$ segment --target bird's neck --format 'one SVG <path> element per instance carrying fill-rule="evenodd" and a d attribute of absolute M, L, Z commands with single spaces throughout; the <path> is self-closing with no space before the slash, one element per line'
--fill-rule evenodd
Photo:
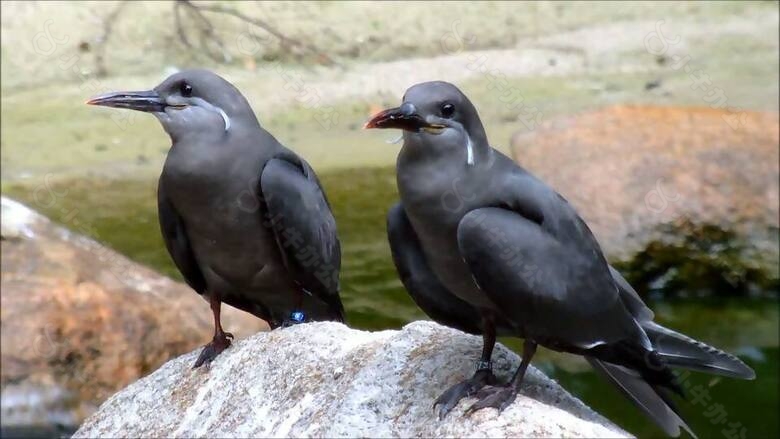
<path fill-rule="evenodd" d="M 228 142 L 232 139 L 241 138 L 263 130 L 253 113 L 251 116 L 230 116 L 230 124 L 227 128 L 221 119 L 212 125 L 208 125 L 208 129 L 188 130 L 177 129 L 175 130 L 166 130 L 171 138 L 173 144 L 202 143 L 207 143 L 211 144 Z"/>
<path fill-rule="evenodd" d="M 404 144 L 399 154 L 398 165 L 413 164 L 433 165 L 438 164 L 446 164 L 458 167 L 474 167 L 491 161 L 492 150 L 483 131 L 479 130 L 467 136 L 462 136 L 454 143 L 444 142 L 432 135 L 412 133 L 405 135 Z"/>

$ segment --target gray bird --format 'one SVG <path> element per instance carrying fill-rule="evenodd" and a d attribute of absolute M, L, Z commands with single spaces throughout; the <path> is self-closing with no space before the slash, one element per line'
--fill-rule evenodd
<path fill-rule="evenodd" d="M 343 308 L 339 296 L 340 244 L 330 206 L 314 171 L 305 161 L 280 143 L 260 125 L 248 102 L 234 86 L 214 73 L 202 69 L 177 72 L 150 91 L 109 93 L 89 100 L 88 104 L 150 112 L 159 120 L 173 142 L 158 182 L 158 209 L 161 231 L 168 251 L 187 283 L 210 303 L 214 318 L 215 332 L 213 340 L 204 347 L 194 367 L 207 363 L 230 345 L 231 334 L 222 330 L 219 311 L 223 302 L 266 320 L 272 328 L 312 320 L 344 321 Z"/>
<path fill-rule="evenodd" d="M 397 183 L 401 201 L 388 213 L 387 228 L 393 258 L 403 284 L 417 304 L 436 322 L 483 336 L 484 348 L 473 377 L 451 387 L 435 401 L 441 419 L 464 397 L 476 395 L 478 399 L 466 413 L 488 407 L 502 410 L 514 401 L 537 345 L 583 356 L 668 434 L 678 436 L 681 427 L 691 432 L 673 405 L 669 393 L 683 393 L 670 367 L 678 367 L 744 379 L 754 379 L 754 372 L 738 358 L 653 322 L 654 315 L 624 278 L 608 264 L 594 236 L 572 206 L 554 190 L 491 146 L 474 105 L 456 86 L 445 82 L 426 82 L 409 88 L 400 107 L 382 111 L 366 123 L 366 128 L 402 128 L 404 143 L 397 160 Z M 521 364 L 508 384 L 496 384 L 490 362 L 496 335 L 525 338 Z"/>

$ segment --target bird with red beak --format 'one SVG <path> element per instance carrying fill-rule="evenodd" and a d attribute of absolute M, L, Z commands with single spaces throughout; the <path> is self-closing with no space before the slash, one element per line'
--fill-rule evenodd
<path fill-rule="evenodd" d="M 569 203 L 545 183 L 490 146 L 477 110 L 467 97 L 453 84 L 438 81 L 418 84 L 408 89 L 399 107 L 379 112 L 366 123 L 365 128 L 402 129 L 404 142 L 397 159 L 396 170 L 400 202 L 388 213 L 387 226 L 392 256 L 402 282 L 414 301 L 435 321 L 483 337 L 483 349 L 473 376 L 447 389 L 435 402 L 441 419 L 454 409 L 462 398 L 476 396 L 477 400 L 465 413 L 491 407 L 502 411 L 515 400 L 530 362 L 538 346 L 583 356 L 669 435 L 678 436 L 681 428 L 691 431 L 672 404 L 670 393 L 683 393 L 671 368 L 675 367 L 752 380 L 755 372 L 738 358 L 655 323 L 653 313 L 618 271 L 608 264 L 594 235 Z M 492 371 L 491 357 L 497 335 L 524 338 L 523 357 L 513 377 L 500 384 Z"/>

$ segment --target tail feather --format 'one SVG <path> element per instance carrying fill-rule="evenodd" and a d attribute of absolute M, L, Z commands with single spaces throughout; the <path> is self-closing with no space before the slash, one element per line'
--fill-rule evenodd
<path fill-rule="evenodd" d="M 594 368 L 601 373 L 640 409 L 643 413 L 651 419 L 667 434 L 674 437 L 679 436 L 681 427 L 687 431 L 692 437 L 696 438 L 695 434 L 677 412 L 667 396 L 663 393 L 662 389 L 658 389 L 647 383 L 637 372 L 625 367 L 605 362 L 589 356 L 586 358 Z"/>
<path fill-rule="evenodd" d="M 684 397 L 684 392 L 676 376 L 665 360 L 656 350 L 648 350 L 641 345 L 625 341 L 615 343 L 596 346 L 587 351 L 584 355 L 598 359 L 603 362 L 621 366 L 632 371 L 654 388 L 662 387 Z"/>
<path fill-rule="evenodd" d="M 705 372 L 729 377 L 745 379 L 755 379 L 755 372 L 748 366 L 736 357 L 685 335 L 664 327 L 653 322 L 642 322 L 643 327 L 654 347 L 661 357 L 669 366 Z"/>
<path fill-rule="evenodd" d="M 328 298 L 327 303 L 330 315 L 330 320 L 341 323 L 346 323 L 344 308 L 339 296 L 335 295 Z"/>

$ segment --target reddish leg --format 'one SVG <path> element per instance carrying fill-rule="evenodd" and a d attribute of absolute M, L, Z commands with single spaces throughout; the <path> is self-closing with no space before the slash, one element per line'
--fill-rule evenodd
<path fill-rule="evenodd" d="M 203 365 L 211 362 L 214 358 L 231 345 L 231 340 L 235 337 L 230 333 L 224 332 L 221 323 L 220 315 L 221 307 L 221 298 L 219 294 L 211 293 L 209 297 L 209 302 L 214 318 L 215 333 L 211 342 L 204 346 L 198 358 L 192 368 L 197 368 Z"/>

